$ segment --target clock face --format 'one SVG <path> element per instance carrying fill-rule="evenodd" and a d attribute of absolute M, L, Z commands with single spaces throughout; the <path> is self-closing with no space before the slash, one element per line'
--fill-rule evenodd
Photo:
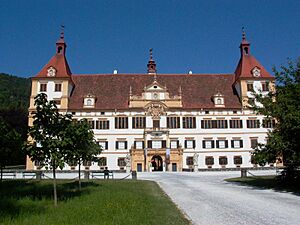
<path fill-rule="evenodd" d="M 158 99 L 158 93 L 154 93 L 153 95 L 153 99 Z"/>
<path fill-rule="evenodd" d="M 51 66 L 51 68 L 50 66 L 48 70 L 47 71 L 47 76 L 52 77 L 54 77 L 56 74 L 56 69 L 55 68 Z"/>
<path fill-rule="evenodd" d="M 256 67 L 252 70 L 252 73 L 255 78 L 256 77 L 260 77 L 261 76 L 260 69 Z"/>

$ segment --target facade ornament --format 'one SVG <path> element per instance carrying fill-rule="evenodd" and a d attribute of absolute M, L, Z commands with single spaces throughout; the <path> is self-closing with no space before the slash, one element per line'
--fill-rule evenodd
<path fill-rule="evenodd" d="M 199 156 L 196 152 L 193 157 L 193 162 L 194 166 L 198 166 L 198 158 Z"/>
<path fill-rule="evenodd" d="M 260 68 L 256 67 L 254 67 L 251 72 L 252 72 L 253 77 L 260 77 L 261 76 L 261 72 Z"/>
<path fill-rule="evenodd" d="M 56 74 L 57 70 L 52 66 L 50 66 L 47 71 L 47 76 L 52 77 L 56 76 Z"/>
<path fill-rule="evenodd" d="M 160 115 L 161 116 L 165 114 L 165 109 L 163 105 L 158 103 L 152 103 L 148 106 L 147 110 L 147 114 L 152 116 L 152 119 L 160 119 Z"/>

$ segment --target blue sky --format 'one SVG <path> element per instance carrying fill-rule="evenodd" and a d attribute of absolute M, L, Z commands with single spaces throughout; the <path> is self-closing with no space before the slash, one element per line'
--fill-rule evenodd
<path fill-rule="evenodd" d="M 251 52 L 270 72 L 273 65 L 280 65 L 286 62 L 287 57 L 294 59 L 299 57 L 300 49 L 300 1 L 254 0 L 249 1 L 217 0 L 202 1 L 198 0 L 157 0 L 153 1 L 139 0 L 107 0 L 97 1 L 85 0 L 79 1 L 64 0 L 58 1 L 52 0 L 47 1 L 41 0 L 31 1 L 1 0 L 0 8 L 1 12 L 0 17 L 0 72 L 26 77 L 34 76 L 45 65 L 55 52 L 55 43 L 59 36 L 61 23 L 65 25 L 65 39 L 68 45 L 67 56 L 72 72 L 77 74 L 111 73 L 115 68 L 121 73 L 145 73 L 150 48 L 154 48 L 154 55 L 157 65 L 158 73 L 186 73 L 191 70 L 195 73 L 233 73 L 238 62 L 240 54 L 238 49 L 241 39 L 241 27 L 245 27 L 247 38 L 251 43 Z"/>

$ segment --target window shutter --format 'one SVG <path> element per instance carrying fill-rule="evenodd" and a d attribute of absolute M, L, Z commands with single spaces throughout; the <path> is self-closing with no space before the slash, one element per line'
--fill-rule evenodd
<path fill-rule="evenodd" d="M 179 140 L 177 140 L 177 146 L 176 146 L 178 149 L 179 145 Z"/>
<path fill-rule="evenodd" d="M 166 148 L 166 140 L 163 140 L 162 143 L 162 148 Z"/>
<path fill-rule="evenodd" d="M 125 149 L 127 149 L 127 141 L 125 141 Z"/>
<path fill-rule="evenodd" d="M 105 148 L 107 151 L 108 147 L 108 141 L 106 141 L 105 144 Z"/>
<path fill-rule="evenodd" d="M 150 139 L 148 142 L 148 148 L 152 148 L 152 141 Z"/>
<path fill-rule="evenodd" d="M 228 148 L 228 140 L 225 140 L 225 148 Z"/>
<path fill-rule="evenodd" d="M 185 140 L 184 144 L 185 142 L 184 147 L 187 148 L 187 140 Z"/>
<path fill-rule="evenodd" d="M 215 148 L 215 144 L 213 140 L 212 139 L 211 144 L 212 148 Z"/>
<path fill-rule="evenodd" d="M 243 148 L 243 140 L 240 140 L 240 148 Z"/>
<path fill-rule="evenodd" d="M 225 128 L 228 128 L 228 122 L 229 121 L 225 120 Z"/>
<path fill-rule="evenodd" d="M 142 145 L 143 150 L 145 148 L 145 144 L 143 140 Z"/>
<path fill-rule="evenodd" d="M 167 117 L 167 128 L 170 128 L 170 119 L 171 118 Z"/>
<path fill-rule="evenodd" d="M 240 120 L 240 128 L 243 128 L 242 120 Z"/>
<path fill-rule="evenodd" d="M 206 148 L 206 143 L 204 139 L 202 142 L 202 148 L 206 149 L 204 148 Z"/>
<path fill-rule="evenodd" d="M 234 140 L 231 140 L 231 147 L 234 148 Z"/>
<path fill-rule="evenodd" d="M 136 149 L 136 141 L 134 141 L 134 149 Z"/>
<path fill-rule="evenodd" d="M 201 126 L 202 130 L 204 127 L 204 122 L 205 121 L 201 120 Z"/>
<path fill-rule="evenodd" d="M 193 147 L 195 150 L 196 145 L 195 140 L 193 140 Z"/>
<path fill-rule="evenodd" d="M 216 148 L 219 148 L 219 140 L 217 140 L 216 143 Z"/>
<path fill-rule="evenodd" d="M 180 128 L 180 117 L 177 117 L 177 128 Z M 178 147 L 178 146 L 177 145 L 177 147 Z"/>
<path fill-rule="evenodd" d="M 117 150 L 118 148 L 118 141 L 116 141 L 115 146 Z"/>

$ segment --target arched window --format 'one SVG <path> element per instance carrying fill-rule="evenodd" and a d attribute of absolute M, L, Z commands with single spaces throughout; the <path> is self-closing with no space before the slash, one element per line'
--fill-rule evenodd
<path fill-rule="evenodd" d="M 244 50 L 244 54 L 247 55 L 248 55 L 248 47 L 245 47 Z"/>
<path fill-rule="evenodd" d="M 87 99 L 87 102 L 86 102 L 88 106 L 91 106 L 92 104 L 92 100 L 91 99 Z"/>
<path fill-rule="evenodd" d="M 222 101 L 219 97 L 217 100 L 217 104 L 220 104 L 218 105 L 222 104 Z"/>

